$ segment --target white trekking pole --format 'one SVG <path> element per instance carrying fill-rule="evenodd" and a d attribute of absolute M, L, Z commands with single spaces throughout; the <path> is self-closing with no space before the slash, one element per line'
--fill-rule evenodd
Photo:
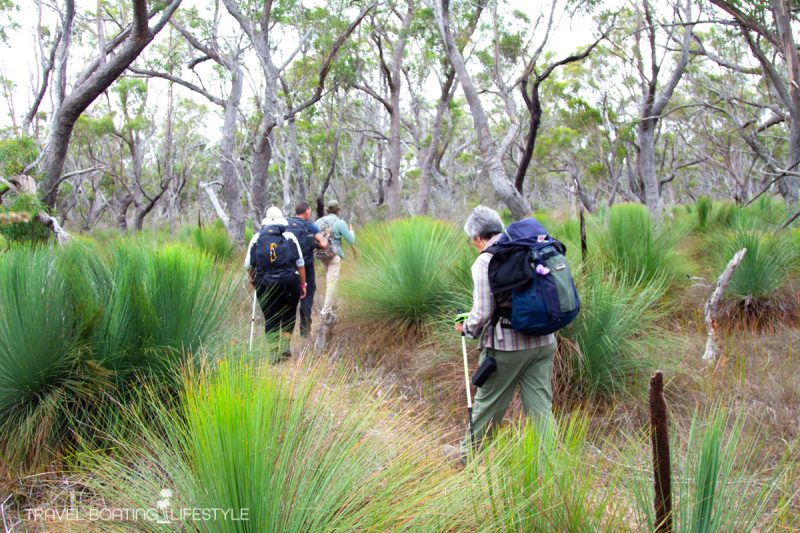
<path fill-rule="evenodd" d="M 471 385 L 469 376 L 468 361 L 466 343 L 466 336 L 464 332 L 462 332 L 461 337 L 465 382 L 467 401 L 470 439 L 470 445 L 474 450 L 474 426 L 472 412 L 473 407 L 471 393 Z M 456 317 L 455 322 L 458 323 L 464 323 L 469 313 L 461 313 Z"/>
<path fill-rule="evenodd" d="M 250 336 L 249 345 L 249 351 L 252 352 L 253 337 L 254 329 L 254 325 L 256 314 L 257 292 L 254 288 L 253 299 L 252 311 L 251 320 Z"/>

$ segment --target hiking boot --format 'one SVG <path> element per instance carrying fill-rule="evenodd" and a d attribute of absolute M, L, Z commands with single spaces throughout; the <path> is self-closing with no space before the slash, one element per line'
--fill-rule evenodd
<path fill-rule="evenodd" d="M 449 462 L 461 467 L 466 466 L 467 460 L 467 455 L 463 449 L 459 446 L 455 446 L 450 444 L 444 444 L 441 449 L 442 456 Z"/>

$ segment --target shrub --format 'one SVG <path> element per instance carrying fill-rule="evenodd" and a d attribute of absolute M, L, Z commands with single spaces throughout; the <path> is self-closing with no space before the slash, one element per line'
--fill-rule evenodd
<path fill-rule="evenodd" d="M 354 303 L 354 313 L 359 317 L 386 323 L 396 331 L 402 331 L 460 307 L 469 305 L 472 284 L 468 266 L 474 259 L 462 233 L 453 226 L 427 218 L 412 218 L 378 224 L 365 229 L 359 237 L 359 257 L 347 279 L 343 281 L 342 290 Z"/>
<path fill-rule="evenodd" d="M 609 263 L 624 273 L 626 279 L 644 284 L 660 278 L 670 286 L 687 273 L 686 260 L 675 251 L 676 245 L 686 233 L 685 228 L 679 226 L 655 228 L 646 207 L 639 204 L 615 204 L 609 213 L 606 231 L 597 236 L 594 244 L 589 243 Z"/>
<path fill-rule="evenodd" d="M 36 243 L 43 242 L 50 238 L 52 232 L 34 217 L 38 212 L 44 208 L 40 201 L 35 195 L 25 194 L 17 194 L 7 208 L 0 207 L 0 213 L 13 218 L 25 218 L 23 220 L 0 223 L 0 236 L 11 242 Z"/>
<path fill-rule="evenodd" d="M 579 281 L 578 286 L 582 308 L 576 320 L 560 334 L 571 342 L 562 346 L 563 374 L 558 379 L 560 383 L 559 389 L 566 391 L 574 399 L 597 399 L 611 400 L 621 395 L 630 394 L 637 383 L 642 383 L 641 376 L 648 373 L 653 363 L 649 356 L 662 334 L 657 324 L 664 317 L 659 301 L 665 290 L 665 283 L 657 277 L 648 285 L 641 288 L 623 276 L 605 272 L 599 268 L 590 269 Z"/>

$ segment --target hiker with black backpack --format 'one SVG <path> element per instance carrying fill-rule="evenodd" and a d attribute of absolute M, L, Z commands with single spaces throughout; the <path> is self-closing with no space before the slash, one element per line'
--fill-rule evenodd
<path fill-rule="evenodd" d="M 320 228 L 314 223 L 310 221 L 311 211 L 309 204 L 302 200 L 295 207 L 295 217 L 288 217 L 288 229 L 297 237 L 305 264 L 306 282 L 307 282 L 306 297 L 300 300 L 300 333 L 303 338 L 308 337 L 311 327 L 311 318 L 316 287 L 314 264 L 314 249 L 324 250 L 328 248 L 328 242 L 322 234 Z"/>
<path fill-rule="evenodd" d="M 333 313 L 336 287 L 339 277 L 341 261 L 344 255 L 342 239 L 352 245 L 356 244 L 352 224 L 349 225 L 339 217 L 340 211 L 339 201 L 331 200 L 326 205 L 327 214 L 315 222 L 330 245 L 324 250 L 316 250 L 314 254 L 317 259 L 321 261 L 326 270 L 326 287 L 324 303 L 320 315 L 323 321 L 331 322 L 336 319 Z"/>
<path fill-rule="evenodd" d="M 295 235 L 287 230 L 288 222 L 279 208 L 273 206 L 268 209 L 259 232 L 254 235 L 249 244 L 244 266 L 249 272 L 251 284 L 255 287 L 257 297 L 265 319 L 265 331 L 267 335 L 278 334 L 283 358 L 291 356 L 290 341 L 295 322 L 298 301 L 306 296 L 306 285 L 305 264 L 300 246 Z"/>
<path fill-rule="evenodd" d="M 471 382 L 479 387 L 471 413 L 471 428 L 460 448 L 448 446 L 444 451 L 448 456 L 457 456 L 464 462 L 469 447 L 478 448 L 485 436 L 490 435 L 492 426 L 501 422 L 519 384 L 525 414 L 535 420 L 543 432 L 553 428 L 551 379 L 556 343 L 554 332 L 570 322 L 578 312 L 579 302 L 565 258 L 563 245 L 551 238 L 540 224 L 532 218 L 513 223 L 506 229 L 498 213 L 484 205 L 473 210 L 464 227 L 470 241 L 480 253 L 471 268 L 474 287 L 472 308 L 465 320 L 456 322 L 456 331 L 469 338 L 480 339 L 481 353 L 478 368 Z"/>

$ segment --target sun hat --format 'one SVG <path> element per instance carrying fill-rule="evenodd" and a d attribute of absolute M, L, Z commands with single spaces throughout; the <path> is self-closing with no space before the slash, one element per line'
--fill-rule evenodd
<path fill-rule="evenodd" d="M 284 216 L 279 208 L 275 206 L 272 206 L 267 209 L 265 217 L 261 223 L 262 226 L 277 225 L 288 226 L 288 221 Z"/>

